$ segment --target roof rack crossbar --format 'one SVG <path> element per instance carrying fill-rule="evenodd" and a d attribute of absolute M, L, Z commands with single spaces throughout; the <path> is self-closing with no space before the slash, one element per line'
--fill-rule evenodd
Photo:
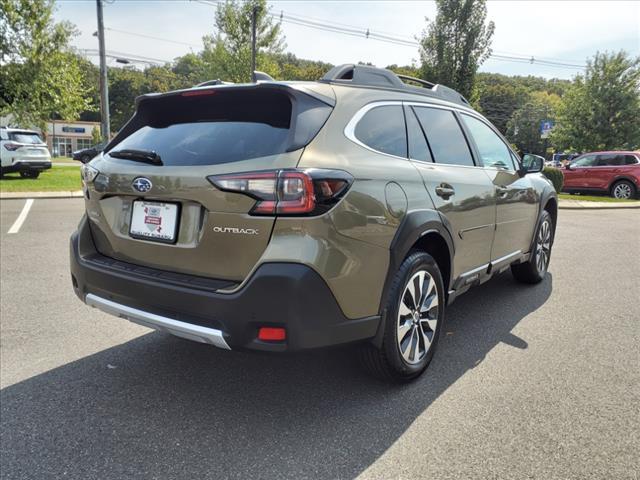
<path fill-rule="evenodd" d="M 400 74 L 396 74 L 401 80 L 405 81 L 411 81 L 419 84 L 431 89 L 437 85 L 433 83 L 426 80 L 406 75 Z"/>

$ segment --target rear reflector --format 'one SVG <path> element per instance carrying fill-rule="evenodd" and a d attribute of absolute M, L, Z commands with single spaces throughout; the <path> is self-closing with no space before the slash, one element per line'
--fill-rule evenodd
<path fill-rule="evenodd" d="M 258 334 L 258 339 L 264 341 L 284 341 L 286 338 L 286 329 L 279 327 L 260 327 Z"/>

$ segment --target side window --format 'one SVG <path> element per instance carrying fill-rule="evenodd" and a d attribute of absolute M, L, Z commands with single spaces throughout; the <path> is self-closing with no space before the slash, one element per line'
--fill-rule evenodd
<path fill-rule="evenodd" d="M 488 126 L 483 122 L 475 118 L 468 115 L 462 114 L 461 116 L 476 144 L 481 159 L 484 166 L 488 167 L 512 170 L 516 169 L 509 149 L 499 136 Z"/>
<path fill-rule="evenodd" d="M 433 159 L 436 163 L 456 165 L 474 166 L 472 155 L 461 128 L 452 112 L 448 110 L 424 107 L 415 107 L 415 111 L 421 126 L 427 137 L 428 144 L 433 155 Z"/>
<path fill-rule="evenodd" d="M 638 159 L 635 156 L 631 155 L 625 155 L 624 158 L 624 164 L 627 165 L 633 165 L 638 163 Z"/>
<path fill-rule="evenodd" d="M 617 165 L 619 164 L 618 160 L 618 156 L 614 155 L 598 155 L 597 157 L 596 166 L 612 166 Z"/>
<path fill-rule="evenodd" d="M 432 162 L 433 160 L 423 132 L 412 108 L 409 107 L 405 109 L 407 127 L 409 157 L 412 159 L 427 162 Z"/>
<path fill-rule="evenodd" d="M 369 147 L 377 151 L 406 158 L 407 156 L 407 144 L 405 123 L 403 110 L 401 105 L 391 105 L 385 106 L 375 107 L 367 112 L 358 123 L 354 133 L 356 138 Z"/>
<path fill-rule="evenodd" d="M 586 155 L 588 156 L 581 157 L 578 159 L 572 162 L 572 166 L 583 167 L 590 167 L 595 166 L 596 162 L 596 156 L 594 155 Z"/>

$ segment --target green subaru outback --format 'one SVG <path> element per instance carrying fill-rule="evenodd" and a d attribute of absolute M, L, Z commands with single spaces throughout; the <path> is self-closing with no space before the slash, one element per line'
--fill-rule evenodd
<path fill-rule="evenodd" d="M 551 183 L 541 175 L 539 159 L 524 165 L 501 135 L 454 90 L 372 67 L 344 65 L 333 68 L 318 82 L 281 82 L 269 80 L 239 85 L 212 82 L 190 89 L 138 97 L 136 113 L 98 157 L 82 168 L 86 213 L 71 240 L 71 274 L 75 293 L 88 305 L 139 324 L 225 349 L 285 352 L 350 343 L 357 344 L 364 365 L 376 375 L 401 382 L 420 376 L 431 361 L 443 326 L 445 309 L 459 294 L 510 268 L 516 280 L 534 284 L 545 278 L 557 220 L 557 197 Z"/>

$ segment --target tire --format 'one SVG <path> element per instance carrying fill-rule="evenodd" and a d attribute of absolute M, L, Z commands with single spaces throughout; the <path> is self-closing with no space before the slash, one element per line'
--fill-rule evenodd
<path fill-rule="evenodd" d="M 554 229 L 553 220 L 548 211 L 544 210 L 542 214 L 535 233 L 535 240 L 530 259 L 526 262 L 510 266 L 512 273 L 516 280 L 523 283 L 534 284 L 541 282 L 545 277 L 549 264 L 554 237 Z"/>
<path fill-rule="evenodd" d="M 629 181 L 625 180 L 621 180 L 614 183 L 611 188 L 610 193 L 613 198 L 622 199 L 631 199 L 635 198 L 636 194 L 636 190 L 634 185 Z"/>
<path fill-rule="evenodd" d="M 19 173 L 22 178 L 38 179 L 37 178 L 39 177 L 40 173 L 39 171 L 23 171 Z"/>
<path fill-rule="evenodd" d="M 402 263 L 392 282 L 384 312 L 383 325 L 384 331 L 381 348 L 368 343 L 360 346 L 360 361 L 369 373 L 381 379 L 401 383 L 416 379 L 425 371 L 433 357 L 443 325 L 445 303 L 443 279 L 437 264 L 429 254 L 422 252 L 412 252 Z M 422 306 L 422 314 L 418 314 L 412 302 L 417 286 L 422 296 L 419 302 Z"/>

